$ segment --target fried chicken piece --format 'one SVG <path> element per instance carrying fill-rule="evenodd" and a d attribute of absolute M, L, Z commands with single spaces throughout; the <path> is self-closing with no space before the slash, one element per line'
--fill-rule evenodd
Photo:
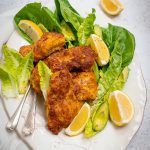
<path fill-rule="evenodd" d="M 53 71 L 57 71 L 63 69 L 68 69 L 70 71 L 79 70 L 83 71 L 87 71 L 91 70 L 92 66 L 93 66 L 94 60 L 96 56 L 96 55 L 92 49 L 90 47 L 86 46 L 77 46 L 79 47 L 74 47 L 69 49 L 58 52 L 55 53 L 49 56 L 46 60 L 48 65 Z"/>
<path fill-rule="evenodd" d="M 90 71 L 92 66 L 93 66 L 95 54 L 94 56 L 93 52 L 90 47 L 84 46 L 78 46 L 80 47 L 75 47 L 70 49 L 64 50 L 57 52 L 56 52 L 52 54 L 47 58 L 43 60 L 48 66 L 54 72 L 65 69 L 67 69 L 70 71 L 75 70 Z M 31 79 L 30 81 L 33 88 L 36 93 L 40 94 L 41 92 L 39 84 L 40 78 L 38 73 L 38 69 L 39 68 L 35 67 L 32 72 L 31 75 Z"/>
<path fill-rule="evenodd" d="M 63 34 L 55 32 L 45 32 L 41 38 L 41 39 L 37 41 L 34 45 L 30 46 L 29 45 L 21 47 L 19 52 L 21 52 L 19 53 L 23 55 L 21 56 L 25 56 L 32 50 L 33 50 L 34 60 L 35 62 L 39 62 L 37 61 L 42 60 L 47 57 L 54 52 L 58 50 L 61 50 L 63 47 L 65 43 L 65 38 Z"/>
<path fill-rule="evenodd" d="M 31 51 L 33 50 L 34 46 L 32 45 L 25 45 L 27 46 L 22 46 L 19 51 L 20 54 L 24 57 Z"/>
<path fill-rule="evenodd" d="M 38 40 L 34 46 L 33 53 L 34 53 L 34 57 L 36 62 L 40 60 L 45 58 L 54 52 L 58 50 L 62 49 L 63 45 L 64 47 L 65 42 L 65 38 L 63 34 L 55 32 L 45 32 L 41 38 L 42 39 Z"/>
<path fill-rule="evenodd" d="M 75 95 L 79 101 L 83 101 L 94 100 L 96 99 L 97 91 L 97 84 L 95 76 L 96 75 L 92 72 L 80 72 L 78 73 L 74 73 L 72 74 L 73 78 L 74 91 Z"/>
<path fill-rule="evenodd" d="M 34 90 L 35 93 L 41 95 L 42 93 L 41 89 L 40 88 L 40 78 L 38 70 L 38 66 L 36 65 L 33 69 L 31 73 L 30 82 L 31 85 L 33 90 Z"/>
<path fill-rule="evenodd" d="M 75 96 L 74 93 L 72 80 L 72 76 L 69 72 L 68 70 L 60 70 L 62 71 L 55 72 L 51 78 L 50 87 L 48 90 L 48 94 L 46 102 L 46 115 L 48 120 L 48 124 L 47 125 L 49 130 L 51 130 L 54 134 L 58 134 L 62 129 L 68 127 L 71 122 L 73 119 L 77 114 L 81 107 L 82 107 L 83 103 L 82 101 L 78 101 Z"/>

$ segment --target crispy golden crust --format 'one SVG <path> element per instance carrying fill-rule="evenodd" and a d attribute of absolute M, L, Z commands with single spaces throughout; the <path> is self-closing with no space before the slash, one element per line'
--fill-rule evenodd
<path fill-rule="evenodd" d="M 30 79 L 30 83 L 33 89 L 36 94 L 40 94 L 41 96 L 42 93 L 40 87 L 40 77 L 38 72 L 38 68 L 37 65 L 33 68 Z"/>
<path fill-rule="evenodd" d="M 97 84 L 95 76 L 96 75 L 92 72 L 80 72 L 78 73 L 74 73 L 72 74 L 73 78 L 74 91 L 75 95 L 79 101 L 83 101 L 94 100 L 96 99 L 97 91 Z"/>
<path fill-rule="evenodd" d="M 45 58 L 54 52 L 58 50 L 62 49 L 63 45 L 64 47 L 65 42 L 65 38 L 63 34 L 55 32 L 48 32 L 44 33 L 40 40 L 37 41 L 34 47 L 33 53 L 34 51 L 34 57 L 36 62 Z"/>
<path fill-rule="evenodd" d="M 83 71 L 87 71 L 91 70 L 92 66 L 93 66 L 94 60 L 96 56 L 91 48 L 87 46 L 77 46 L 79 47 L 74 47 L 69 49 L 58 52 L 55 53 L 50 56 L 46 59 L 47 62 L 49 67 L 54 71 L 58 71 L 64 69 L 68 69 L 70 71 L 74 71 L 78 70 Z"/>
<path fill-rule="evenodd" d="M 27 46 L 22 46 L 19 51 L 20 54 L 24 57 L 31 51 L 33 50 L 34 46 L 32 45 L 25 45 Z"/>
<path fill-rule="evenodd" d="M 51 130 L 54 134 L 58 134 L 62 129 L 62 128 L 66 128 L 71 122 L 78 112 L 83 104 L 83 102 L 79 102 L 76 98 L 74 94 L 72 81 L 72 77 L 68 70 L 60 70 L 62 71 L 55 72 L 52 77 L 51 80 L 51 85 L 48 91 L 48 94 L 46 102 L 46 113 L 48 121 L 48 123 L 47 125 L 49 130 Z"/>
<path fill-rule="evenodd" d="M 19 52 L 23 55 L 21 56 L 25 56 L 32 50 L 33 50 L 34 60 L 36 62 L 40 61 L 38 60 L 42 60 L 44 59 L 54 52 L 62 49 L 65 44 L 65 38 L 63 34 L 55 32 L 45 32 L 41 38 L 41 39 L 36 42 L 35 44 L 30 46 L 30 45 L 25 46 L 21 47 Z"/>

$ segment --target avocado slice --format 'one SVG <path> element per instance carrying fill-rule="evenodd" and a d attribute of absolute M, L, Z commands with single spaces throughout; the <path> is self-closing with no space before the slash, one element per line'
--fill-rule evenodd
<path fill-rule="evenodd" d="M 102 103 L 98 109 L 93 119 L 93 129 L 96 131 L 100 131 L 104 129 L 108 121 L 109 113 L 108 104 L 107 100 L 106 102 Z"/>

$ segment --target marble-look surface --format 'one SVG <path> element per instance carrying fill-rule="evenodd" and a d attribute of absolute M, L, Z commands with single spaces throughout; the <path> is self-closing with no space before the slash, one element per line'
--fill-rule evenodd
<path fill-rule="evenodd" d="M 124 26 L 129 28 L 128 29 L 132 31 L 135 35 L 138 48 L 136 50 L 138 54 L 140 60 L 141 66 L 146 83 L 147 87 L 147 102 L 145 110 L 145 114 L 143 120 L 142 125 L 140 129 L 127 148 L 129 150 L 149 150 L 150 148 L 150 141 L 149 143 L 150 135 L 150 83 L 150 70 L 149 65 L 150 51 L 150 45 L 149 47 L 150 41 L 150 10 L 149 12 L 150 5 L 150 1 L 148 0 L 131 0 L 133 1 L 126 0 L 122 1 L 123 5 L 124 3 L 125 9 L 123 12 L 120 16 L 114 18 L 110 18 L 111 21 L 117 23 L 121 22 L 123 27 Z M 17 140 L 16 141 L 17 137 L 14 133 L 10 134 L 11 133 L 7 133 L 4 135 L 0 135 L 0 150 L 17 150 L 25 150 L 29 148 L 25 146 L 21 140 Z M 20 1 L 16 0 L 0 0 L 0 13 L 2 13 L 19 6 L 20 7 L 24 5 L 29 2 L 33 2 L 35 0 L 24 0 Z M 1 119 L 0 124 L 0 132 L 6 132 L 4 127 L 7 121 L 7 117 L 2 118 L 1 117 L 6 115 L 4 111 L 3 113 L 5 114 L 0 114 L 0 120 Z M 0 100 L 0 109 L 3 109 L 2 105 Z M 41 1 L 45 3 L 49 1 L 43 0 Z M 1 143 L 5 143 L 4 145 Z"/>

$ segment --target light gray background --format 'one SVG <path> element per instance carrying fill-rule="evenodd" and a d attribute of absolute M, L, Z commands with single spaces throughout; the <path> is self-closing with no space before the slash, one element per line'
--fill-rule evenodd
<path fill-rule="evenodd" d="M 127 148 L 127 150 L 150 150 L 150 0 L 122 0 L 123 5 L 124 3 L 125 9 L 123 13 L 127 13 L 126 18 L 123 18 L 129 23 L 128 27 L 132 26 L 132 32 L 137 34 L 135 35 L 138 48 L 136 50 L 138 54 L 146 84 L 147 88 L 147 102 L 144 115 L 143 121 L 141 127 Z M 9 145 L 9 150 L 20 150 L 27 149 L 26 147 L 22 146 L 22 141 L 16 140 L 18 141 L 14 140 L 18 137 L 14 134 L 9 134 L 7 133 L 4 137 L 4 138 L 0 140 L 0 144 L 1 146 L 1 142 L 6 141 L 7 145 L 2 145 L 2 147 L 0 147 L 0 150 L 7 150 L 8 148 L 9 143 L 11 143 L 10 147 Z M 25 5 L 27 3 L 35 1 L 33 0 L 0 0 L 0 13 L 2 13 L 19 6 L 21 7 Z M 1 127 L 4 127 L 7 121 L 7 117 L 1 118 L 0 119 L 0 131 L 5 130 L 5 129 Z M 3 109 L 1 103 L 0 105 L 0 109 Z M 6 114 L 5 113 L 0 115 L 1 116 L 5 116 Z M 44 4 L 46 0 L 41 0 Z M 114 19 L 116 18 L 111 18 Z"/>

